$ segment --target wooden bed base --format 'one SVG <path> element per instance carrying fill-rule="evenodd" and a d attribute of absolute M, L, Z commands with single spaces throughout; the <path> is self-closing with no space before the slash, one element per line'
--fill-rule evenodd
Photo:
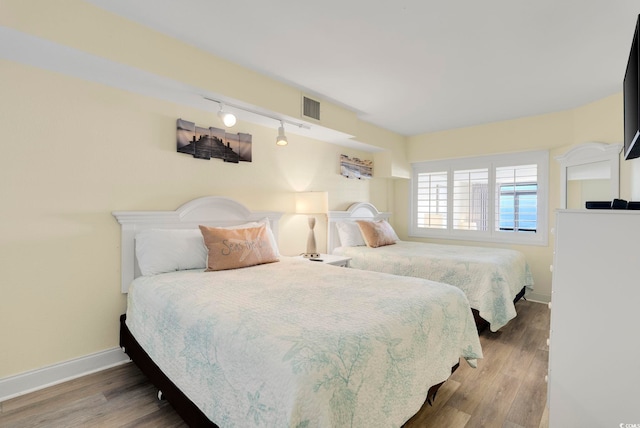
<path fill-rule="evenodd" d="M 489 326 L 489 322 L 482 318 L 479 314 L 478 310 L 472 308 L 472 312 L 477 329 L 479 334 L 483 331 Z M 515 297 L 513 301 L 514 305 L 518 301 L 524 297 L 526 301 L 525 294 L 525 287 L 523 287 L 519 293 Z"/>
<path fill-rule="evenodd" d="M 126 314 L 120 315 L 120 346 L 131 359 L 155 386 L 159 389 L 158 398 L 166 399 L 183 419 L 188 426 L 192 427 L 211 427 L 218 428 L 218 426 L 210 420 L 161 370 L 154 362 L 133 336 L 126 325 Z M 428 391 L 425 402 L 432 406 L 438 390 L 445 382 L 440 383 L 432 386 Z M 460 366 L 457 362 L 452 368 L 451 374 Z"/>

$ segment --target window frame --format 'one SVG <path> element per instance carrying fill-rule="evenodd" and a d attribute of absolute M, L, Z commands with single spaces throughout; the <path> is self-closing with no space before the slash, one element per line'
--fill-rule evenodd
<path fill-rule="evenodd" d="M 548 245 L 548 212 L 549 152 L 546 150 L 534 151 L 428 161 L 411 163 L 412 170 L 410 194 L 409 231 L 409 237 L 476 241 L 544 246 Z M 537 166 L 537 223 L 536 232 L 524 231 L 495 230 L 497 212 L 497 197 L 496 168 L 503 167 L 515 167 L 534 164 Z M 488 204 L 489 230 L 485 231 L 457 229 L 453 228 L 453 177 L 454 171 L 461 170 L 482 169 L 487 167 L 489 178 L 489 195 Z M 423 173 L 443 172 L 447 171 L 447 227 L 442 229 L 417 227 L 417 208 L 418 174 Z"/>

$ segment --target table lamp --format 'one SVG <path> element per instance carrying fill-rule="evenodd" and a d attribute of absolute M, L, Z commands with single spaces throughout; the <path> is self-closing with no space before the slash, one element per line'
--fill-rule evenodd
<path fill-rule="evenodd" d="M 316 243 L 314 231 L 316 220 L 314 214 L 325 214 L 328 210 L 328 196 L 327 192 L 301 192 L 296 194 L 296 214 L 309 214 L 308 220 L 309 228 L 306 251 L 302 256 L 306 258 L 316 258 L 320 257 L 316 247 Z"/>

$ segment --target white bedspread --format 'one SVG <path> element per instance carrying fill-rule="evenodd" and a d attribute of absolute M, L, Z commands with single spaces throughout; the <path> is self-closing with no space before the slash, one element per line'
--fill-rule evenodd
<path fill-rule="evenodd" d="M 534 284 L 531 272 L 523 254 L 519 251 L 484 247 L 445 245 L 417 242 L 400 241 L 396 244 L 375 248 L 363 247 L 340 247 L 333 250 L 334 254 L 352 257 L 350 264 L 353 268 L 428 279 L 453 285 L 464 291 L 472 308 L 477 309 L 481 317 L 490 323 L 490 330 L 496 331 L 517 315 L 513 300 L 523 287 L 530 287 Z"/>
<path fill-rule="evenodd" d="M 452 366 L 462 357 L 475 367 L 475 360 L 483 355 L 467 299 L 458 288 L 415 278 L 405 278 L 284 258 L 281 262 L 241 269 L 216 272 L 187 271 L 137 278 L 129 290 L 127 324 L 133 335 L 167 376 L 220 427 L 398 427 L 419 410 L 430 387 L 447 379 Z"/>

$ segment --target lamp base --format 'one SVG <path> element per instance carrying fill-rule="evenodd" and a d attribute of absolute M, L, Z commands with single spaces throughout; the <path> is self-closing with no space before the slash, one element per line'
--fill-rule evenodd
<path fill-rule="evenodd" d="M 303 252 L 302 257 L 307 258 L 319 258 L 320 256 L 320 254 L 318 253 L 304 253 Z"/>

